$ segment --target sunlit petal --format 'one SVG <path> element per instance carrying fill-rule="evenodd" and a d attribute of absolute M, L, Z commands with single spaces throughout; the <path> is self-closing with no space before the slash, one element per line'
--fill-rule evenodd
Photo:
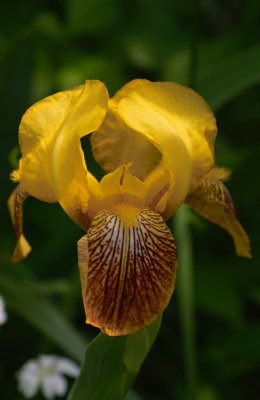
<path fill-rule="evenodd" d="M 79 86 L 67 91 L 59 92 L 45 98 L 37 102 L 26 111 L 22 118 L 19 129 L 19 141 L 22 154 L 22 158 L 20 161 L 20 180 L 27 192 L 31 195 L 44 201 L 57 201 L 50 175 L 50 154 L 57 136 L 68 118 L 70 111 L 76 103 L 78 98 L 83 90 L 84 86 Z"/>
<path fill-rule="evenodd" d="M 155 168 L 151 174 L 145 179 L 146 193 L 146 198 L 145 205 L 148 205 L 151 209 L 156 211 L 163 215 L 164 219 L 167 219 L 168 216 L 165 215 L 166 211 L 165 212 L 166 207 L 170 208 L 169 202 L 172 190 L 173 185 L 172 181 L 172 177 L 168 169 L 162 166 L 164 165 L 160 165 Z"/>
<path fill-rule="evenodd" d="M 15 248 L 11 259 L 14 263 L 18 262 L 27 256 L 31 252 L 31 247 L 25 238 L 23 234 L 23 203 L 28 196 L 28 195 L 22 187 L 23 186 L 19 185 L 13 190 L 8 200 L 8 206 L 13 226 L 16 236 L 17 240 Z"/>
<path fill-rule="evenodd" d="M 189 135 L 194 135 L 199 142 L 200 136 L 200 130 L 205 130 L 207 126 L 207 117 L 203 118 L 202 112 L 199 108 L 203 108 L 199 102 L 194 100 L 197 95 L 188 88 L 184 88 L 176 84 L 156 82 L 158 83 L 147 83 L 140 86 L 131 91 L 123 98 L 119 102 L 118 111 L 125 123 L 138 132 L 142 134 L 156 146 L 163 156 L 161 163 L 157 168 L 161 167 L 168 170 L 171 178 L 170 181 L 171 190 L 165 215 L 167 217 L 173 213 L 182 202 L 190 189 L 192 182 L 191 180 L 195 173 L 194 170 L 196 164 L 190 151 L 191 143 L 188 142 Z M 200 120 L 195 116 L 197 112 L 200 113 Z M 191 139 L 190 142 L 195 141 L 195 139 Z"/>
<path fill-rule="evenodd" d="M 101 202 L 99 205 L 99 209 L 111 209 L 119 204 L 130 204 L 141 207 L 145 204 L 146 189 L 144 183 L 136 177 L 131 174 L 130 170 L 130 165 L 123 165 L 114 171 L 110 173 L 105 175 L 102 179 L 100 183 Z"/>
<path fill-rule="evenodd" d="M 216 176 L 227 177 L 230 172 L 223 169 L 215 169 L 204 178 L 199 185 L 196 190 L 191 193 L 186 199 L 186 203 L 203 217 L 220 226 L 228 232 L 232 236 L 234 243 L 237 255 L 240 256 L 251 258 L 250 242 L 247 234 L 237 218 L 236 212 L 231 195 L 225 185 L 219 180 L 214 177 Z"/>
<path fill-rule="evenodd" d="M 89 171 L 87 175 L 88 181 L 89 200 L 88 203 L 88 215 L 90 219 L 92 219 L 96 213 L 100 206 L 101 197 L 99 180 L 98 181 Z"/>
<path fill-rule="evenodd" d="M 130 91 L 119 102 L 119 113 L 123 115 L 123 119 L 134 129 L 142 131 L 152 127 L 157 130 L 157 134 L 150 134 L 158 141 L 161 137 L 166 132 L 180 136 L 188 151 L 192 164 L 192 188 L 209 171 L 214 162 L 214 141 L 217 129 L 215 119 L 213 114 L 206 102 L 195 92 L 190 88 L 171 82 L 147 82 L 146 84 L 140 85 Z M 135 113 L 137 121 L 133 122 Z M 177 156 L 173 152 L 172 155 Z"/>
<path fill-rule="evenodd" d="M 176 273 L 177 259 L 175 241 L 166 225 L 158 213 L 147 209 L 143 209 L 136 212 L 131 225 L 125 226 L 120 216 L 109 211 L 101 211 L 95 217 L 87 235 L 78 242 L 78 252 L 83 298 L 87 318 L 86 322 L 98 327 L 104 332 L 113 336 L 130 334 L 142 328 L 152 322 L 166 307 L 173 291 Z"/>
<path fill-rule="evenodd" d="M 98 81 L 87 81 L 84 85 L 65 91 L 57 93 L 42 100 L 30 107 L 22 118 L 20 129 L 20 143 L 23 156 L 20 165 L 20 180 L 25 190 L 33 196 L 46 201 L 53 201 L 58 200 L 67 213 L 78 223 L 86 228 L 89 222 L 86 215 L 88 203 L 88 196 L 87 170 L 80 142 L 80 138 L 98 128 L 106 113 L 108 95 L 104 84 Z"/>

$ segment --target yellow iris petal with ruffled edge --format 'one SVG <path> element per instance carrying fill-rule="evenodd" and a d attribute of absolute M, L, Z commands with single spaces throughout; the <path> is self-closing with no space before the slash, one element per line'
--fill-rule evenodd
<path fill-rule="evenodd" d="M 22 203 L 30 195 L 47 202 L 58 201 L 70 217 L 88 233 L 78 242 L 78 256 L 83 299 L 86 315 L 86 322 L 98 327 L 108 335 L 123 335 L 135 332 L 152 322 L 166 308 L 174 288 L 177 266 L 177 255 L 175 241 L 164 221 L 185 201 L 203 216 L 223 227 L 233 236 L 238 255 L 250 257 L 250 247 L 248 237 L 237 219 L 230 194 L 220 180 L 227 176 L 224 170 L 214 168 L 214 141 L 216 133 L 215 119 L 210 109 L 201 97 L 189 88 L 170 82 L 151 82 L 140 79 L 129 82 L 110 100 L 104 84 L 98 81 L 87 81 L 84 85 L 52 95 L 30 107 L 23 117 L 20 125 L 19 136 L 22 155 L 19 170 L 12 174 L 13 180 L 21 182 L 9 198 L 9 208 L 17 238 L 17 243 L 13 256 L 14 263 L 28 255 L 31 249 L 22 232 Z M 88 171 L 81 145 L 81 137 L 92 133 L 91 142 L 93 154 L 106 173 L 100 182 Z"/>
<path fill-rule="evenodd" d="M 162 165 L 171 175 L 171 179 L 173 183 L 165 214 L 166 218 L 173 214 L 176 209 L 183 201 L 189 191 L 197 185 L 199 181 L 210 169 L 214 164 L 213 147 L 216 130 L 215 118 L 206 103 L 199 95 L 189 88 L 170 82 L 147 82 L 128 92 L 118 103 L 118 112 L 128 126 L 146 136 L 163 154 Z"/>
<path fill-rule="evenodd" d="M 81 137 L 92 132 L 99 127 L 103 120 L 107 110 L 107 103 L 108 95 L 104 84 L 98 81 L 87 81 L 86 84 L 66 91 L 57 93 L 38 102 L 28 109 L 22 119 L 19 130 L 19 140 L 23 157 L 20 162 L 20 181 L 23 189 L 32 196 L 44 201 L 58 201 L 73 220 L 81 225 L 86 226 L 85 217 L 87 213 L 89 196 L 88 181 L 87 177 L 88 173 L 80 143 Z"/>

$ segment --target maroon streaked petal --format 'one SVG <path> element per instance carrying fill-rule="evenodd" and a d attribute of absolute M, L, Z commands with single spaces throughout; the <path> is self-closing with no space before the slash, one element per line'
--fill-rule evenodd
<path fill-rule="evenodd" d="M 113 336 L 130 334 L 148 325 L 164 310 L 168 303 L 174 288 L 177 265 L 177 255 L 175 241 L 169 229 L 159 214 L 149 209 L 140 209 L 131 227 L 125 227 L 121 219 L 115 214 L 109 211 L 101 211 L 94 218 L 88 233 L 78 243 L 78 253 L 84 305 L 87 318 L 86 322 L 98 327 L 104 332 Z"/>
<path fill-rule="evenodd" d="M 202 180 L 197 189 L 188 196 L 185 201 L 186 203 L 203 217 L 225 229 L 232 237 L 233 239 L 237 255 L 240 256 L 251 258 L 250 242 L 247 234 L 237 218 L 235 207 L 230 193 L 224 184 L 219 180 L 209 176 Z"/>
<path fill-rule="evenodd" d="M 14 189 L 14 190 L 11 194 L 8 200 L 8 205 L 9 211 L 17 240 L 15 248 L 11 259 L 14 263 L 18 262 L 27 256 L 31 252 L 31 247 L 25 238 L 23 234 L 23 203 L 29 195 L 25 192 L 20 184 Z"/>

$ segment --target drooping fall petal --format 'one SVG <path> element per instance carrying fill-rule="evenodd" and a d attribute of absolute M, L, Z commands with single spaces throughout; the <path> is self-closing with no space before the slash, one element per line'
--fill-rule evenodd
<path fill-rule="evenodd" d="M 214 177 L 217 176 L 224 178 L 229 174 L 222 169 L 217 169 L 210 173 L 203 179 L 199 185 L 187 198 L 185 202 L 199 214 L 203 217 L 225 229 L 232 236 L 237 254 L 239 256 L 251 258 L 250 242 L 247 234 L 237 218 L 236 212 L 232 198 L 226 186 L 219 180 Z"/>
<path fill-rule="evenodd" d="M 175 241 L 170 231 L 159 214 L 148 209 L 136 210 L 136 214 L 132 220 L 132 224 L 125 225 L 119 215 L 110 211 L 101 211 L 96 215 L 88 232 L 78 243 L 78 254 L 83 298 L 86 315 L 86 322 L 98 327 L 104 332 L 113 336 L 130 334 L 142 328 L 150 323 L 164 310 L 168 303 L 174 288 L 176 274 L 177 260 Z"/>
<path fill-rule="evenodd" d="M 11 259 L 14 263 L 18 262 L 27 256 L 31 252 L 31 247 L 25 238 L 23 234 L 23 203 L 28 196 L 28 194 L 23 189 L 21 185 L 17 185 L 17 186 L 13 191 L 10 196 L 8 200 L 8 205 L 9 211 L 17 240 L 15 248 Z"/>
<path fill-rule="evenodd" d="M 57 93 L 38 102 L 28 109 L 24 115 L 20 124 L 19 135 L 22 157 L 20 161 L 20 181 L 27 192 L 31 195 L 45 201 L 59 201 L 71 218 L 86 229 L 89 223 L 87 213 L 89 193 L 88 186 L 87 170 L 80 142 L 81 137 L 97 129 L 101 123 L 106 113 L 108 95 L 104 84 L 98 81 L 87 81 L 84 85 L 65 91 Z"/>

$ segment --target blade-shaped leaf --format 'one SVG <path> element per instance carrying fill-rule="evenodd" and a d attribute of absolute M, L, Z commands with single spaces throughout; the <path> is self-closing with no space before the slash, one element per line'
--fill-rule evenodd
<path fill-rule="evenodd" d="M 36 291 L 30 283 L 20 279 L 18 279 L 1 271 L 0 274 L 0 292 L 4 297 L 8 307 L 28 321 L 54 342 L 70 356 L 79 362 L 81 362 L 83 357 L 84 351 L 87 341 L 82 338 L 51 303 L 42 295 Z"/>
<path fill-rule="evenodd" d="M 90 399 L 93 400 L 121 400 L 123 395 L 125 375 L 124 365 L 122 361 L 125 349 L 127 338 L 126 336 L 116 337 L 111 337 L 101 333 L 95 338 L 87 348 L 80 375 L 68 396 L 68 400 Z"/>
<path fill-rule="evenodd" d="M 88 399 L 95 400 L 122 400 L 137 375 L 144 360 L 152 346 L 160 328 L 161 316 L 148 327 L 143 329 L 136 333 L 128 336 L 112 337 L 100 333 L 91 343 L 87 348 L 80 375 L 68 396 L 68 400 Z"/>
<path fill-rule="evenodd" d="M 126 368 L 126 372 L 125 393 L 132 384 L 140 370 L 141 366 L 144 361 L 154 342 L 156 338 L 160 328 L 162 317 L 163 316 L 159 316 L 151 325 L 147 327 L 132 335 L 128 336 L 125 349 L 123 361 Z"/>

